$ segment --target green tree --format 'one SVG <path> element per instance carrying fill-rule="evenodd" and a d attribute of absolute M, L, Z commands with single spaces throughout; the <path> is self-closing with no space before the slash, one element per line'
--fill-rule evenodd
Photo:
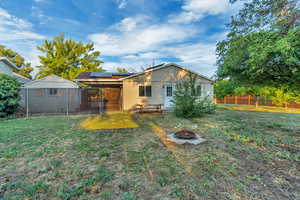
<path fill-rule="evenodd" d="M 117 67 L 117 72 L 122 73 L 129 73 L 129 71 L 125 68 Z"/>
<path fill-rule="evenodd" d="M 259 30 L 267 30 L 265 31 L 273 30 L 285 32 L 296 27 L 300 26 L 299 4 L 298 0 L 253 0 L 249 1 L 247 0 L 243 7 L 236 16 L 233 16 L 230 24 L 229 25 L 230 30 L 230 35 L 235 34 L 247 34 L 251 32 L 256 32 Z M 231 3 L 234 3 L 238 1 L 246 1 L 244 0 L 230 0 Z"/>
<path fill-rule="evenodd" d="M 82 72 L 100 72 L 104 71 L 101 66 L 102 61 L 98 59 L 100 52 L 94 50 L 94 44 L 92 43 L 85 44 L 81 42 L 77 42 L 73 40 L 66 40 L 63 34 L 55 37 L 52 41 L 45 40 L 42 46 L 37 46 L 39 50 L 44 53 L 44 56 L 39 56 L 41 65 L 37 67 L 41 70 L 37 73 L 37 78 L 41 78 L 53 74 L 62 77 L 69 80 L 72 80 L 78 76 Z"/>
<path fill-rule="evenodd" d="M 296 88 L 300 88 L 300 33 L 299 20 L 300 18 L 299 5 L 296 0 L 253 0 L 249 3 L 245 3 L 244 8 L 240 10 L 239 14 L 233 17 L 231 22 L 228 26 L 230 30 L 226 40 L 219 42 L 217 46 L 217 51 L 218 77 L 221 79 L 229 78 L 237 82 L 245 84 L 252 84 L 264 86 L 269 86 L 280 87 L 284 85 Z"/>
<path fill-rule="evenodd" d="M 255 97 L 255 104 L 257 108 L 259 105 L 260 98 L 264 96 L 272 95 L 272 91 L 275 89 L 270 87 L 265 86 L 265 87 L 257 85 L 245 85 L 243 86 L 242 86 L 235 88 L 234 93 L 234 95 L 249 95 Z"/>
<path fill-rule="evenodd" d="M 15 79 L 9 76 L 8 75 L 0 74 L 0 117 L 6 117 L 10 115 L 12 115 L 17 111 L 19 104 L 20 98 L 19 93 L 20 87 L 20 83 Z"/>
<path fill-rule="evenodd" d="M 30 63 L 29 62 L 25 62 L 25 59 L 16 52 L 2 45 L 0 45 L 0 57 L 4 57 L 6 58 L 16 65 L 20 70 L 16 71 L 16 69 L 14 72 L 19 74 L 30 79 L 32 79 L 31 74 L 30 74 L 33 70 Z"/>
<path fill-rule="evenodd" d="M 255 97 L 256 105 L 256 107 L 258 107 L 260 98 L 263 96 L 270 96 L 272 95 L 275 88 L 265 86 L 257 85 L 250 85 L 238 83 L 234 81 L 230 80 L 220 80 L 215 83 L 215 87 L 214 88 L 217 98 L 223 98 L 227 96 L 247 95 L 249 95 Z"/>
<path fill-rule="evenodd" d="M 232 96 L 236 94 L 235 91 L 237 87 L 240 87 L 234 81 L 226 80 L 222 80 L 215 82 L 214 87 L 214 92 L 217 98 L 223 98 L 227 96 Z"/>
<path fill-rule="evenodd" d="M 288 105 L 288 104 L 292 102 L 300 102 L 300 94 L 290 89 L 285 87 L 281 87 L 274 90 L 272 96 L 272 102 L 276 105 L 281 106 L 285 106 L 286 109 Z"/>

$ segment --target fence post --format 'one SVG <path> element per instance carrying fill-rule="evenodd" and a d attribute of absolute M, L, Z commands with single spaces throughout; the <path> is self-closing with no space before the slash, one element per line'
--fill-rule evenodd
<path fill-rule="evenodd" d="M 237 104 L 237 96 L 235 96 L 235 104 Z"/>
<path fill-rule="evenodd" d="M 227 104 L 226 97 L 225 95 L 224 100 L 224 104 Z"/>
<path fill-rule="evenodd" d="M 29 99 L 28 94 L 29 96 L 28 88 L 26 88 L 26 116 L 28 119 L 29 115 L 29 102 L 28 101 Z"/>
<path fill-rule="evenodd" d="M 249 94 L 248 97 L 248 105 L 250 105 L 251 98 Z"/>
<path fill-rule="evenodd" d="M 69 115 L 69 92 L 67 87 L 66 90 L 66 99 L 67 103 L 66 101 L 67 105 L 66 109 L 67 115 L 68 117 Z"/>

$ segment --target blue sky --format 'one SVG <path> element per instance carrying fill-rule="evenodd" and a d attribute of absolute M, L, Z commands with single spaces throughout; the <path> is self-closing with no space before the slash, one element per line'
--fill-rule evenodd
<path fill-rule="evenodd" d="M 102 53 L 100 59 L 104 61 L 103 67 L 109 71 L 113 71 L 117 67 L 124 67 L 130 69 L 138 70 L 142 67 L 150 66 L 153 62 L 157 63 L 166 62 L 174 62 L 207 76 L 212 76 L 216 69 L 215 44 L 226 37 L 226 29 L 225 24 L 230 21 L 230 16 L 236 13 L 240 5 L 231 5 L 225 0 L 0 0 L 0 43 L 18 52 L 34 65 L 39 64 L 38 55 L 42 54 L 35 48 L 45 40 L 62 33 L 67 37 L 78 41 L 95 42 L 95 48 Z"/>

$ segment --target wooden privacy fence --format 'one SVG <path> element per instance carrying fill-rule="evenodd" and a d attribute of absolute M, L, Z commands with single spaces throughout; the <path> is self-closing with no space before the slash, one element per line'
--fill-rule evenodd
<path fill-rule="evenodd" d="M 229 96 L 222 99 L 216 98 L 215 99 L 216 104 L 229 104 L 248 105 L 256 105 L 256 98 L 252 96 L 242 95 L 240 96 Z M 274 104 L 273 103 L 271 99 L 267 97 L 260 97 L 259 101 L 259 105 L 262 106 L 267 106 L 282 107 L 286 107 L 284 106 L 278 106 Z M 292 102 L 287 105 L 288 108 L 296 108 L 300 109 L 300 104 L 298 103 Z"/>

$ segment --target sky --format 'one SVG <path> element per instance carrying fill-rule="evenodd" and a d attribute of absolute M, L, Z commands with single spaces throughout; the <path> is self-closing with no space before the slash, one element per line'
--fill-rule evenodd
<path fill-rule="evenodd" d="M 16 51 L 34 66 L 39 64 L 38 56 L 43 54 L 37 50 L 36 46 L 42 44 L 44 40 L 50 40 L 58 34 L 64 33 L 66 38 L 84 42 L 94 42 L 96 50 L 101 52 L 100 60 L 104 61 L 103 68 L 109 71 L 114 71 L 118 67 L 123 67 L 132 70 L 138 71 L 142 68 L 161 63 L 173 62 L 209 77 L 213 75 L 217 68 L 215 51 L 217 42 L 225 39 L 227 32 L 226 24 L 230 22 L 230 17 L 238 12 L 241 5 L 237 4 L 232 5 L 226 0 L 0 0 L 0 43 Z"/>

